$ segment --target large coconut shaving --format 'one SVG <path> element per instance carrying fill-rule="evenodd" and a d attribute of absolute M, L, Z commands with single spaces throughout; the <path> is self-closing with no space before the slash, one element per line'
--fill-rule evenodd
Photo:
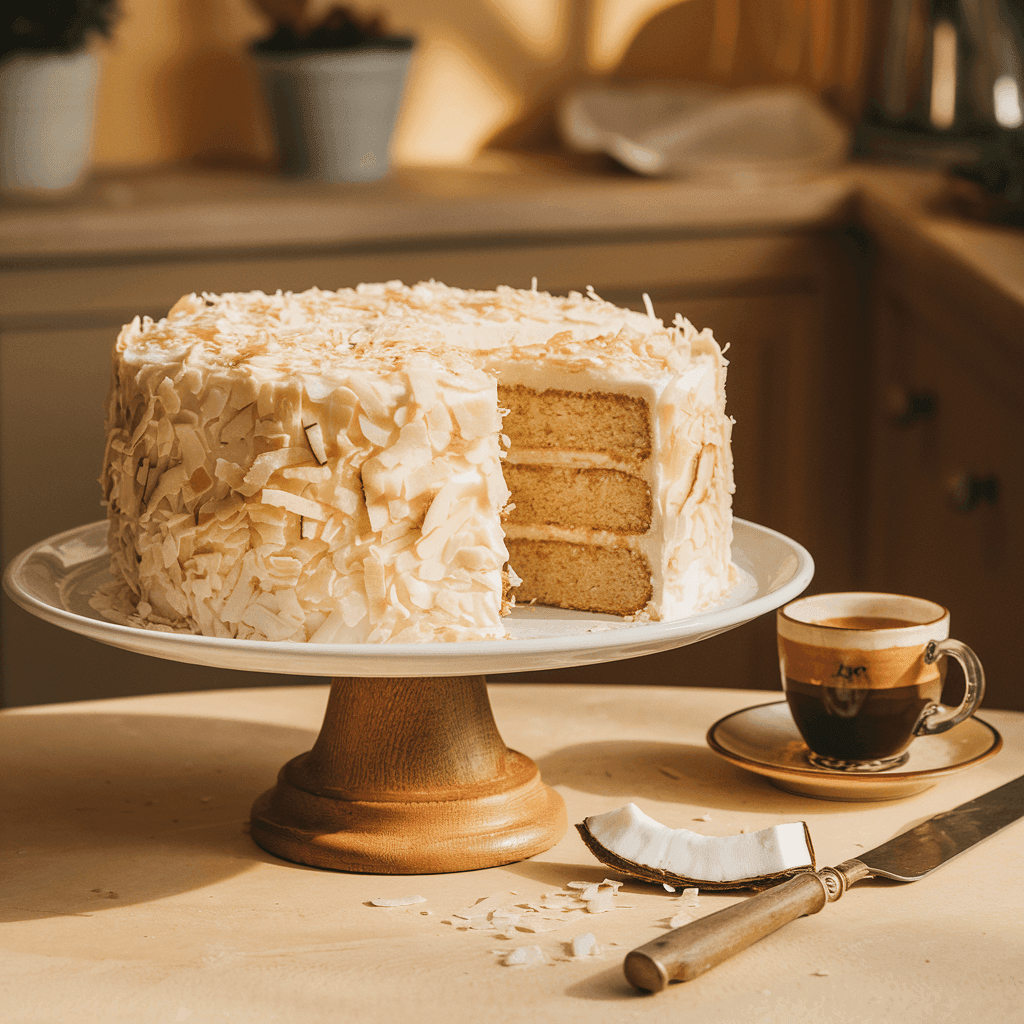
<path fill-rule="evenodd" d="M 633 802 L 613 811 L 587 818 L 576 826 L 589 849 L 603 864 L 642 880 L 676 887 L 695 886 L 709 889 L 764 888 L 801 871 L 814 870 L 815 862 L 809 832 L 804 822 L 784 823 L 761 831 L 721 837 L 705 836 L 683 829 L 671 829 L 645 814 Z"/>

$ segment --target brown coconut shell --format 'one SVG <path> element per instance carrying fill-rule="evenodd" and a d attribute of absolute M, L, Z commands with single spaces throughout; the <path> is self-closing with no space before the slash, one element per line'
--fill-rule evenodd
<path fill-rule="evenodd" d="M 678 875 L 666 870 L 634 862 L 621 857 L 606 848 L 593 836 L 585 820 L 575 825 L 588 848 L 601 863 L 627 875 L 649 882 L 661 885 L 667 884 L 675 888 L 694 887 L 709 890 L 726 890 L 747 888 L 759 891 L 772 887 L 798 874 L 815 868 L 815 856 L 807 824 L 802 822 L 811 864 L 785 870 L 781 872 L 753 877 L 726 881 L 712 881 Z"/>

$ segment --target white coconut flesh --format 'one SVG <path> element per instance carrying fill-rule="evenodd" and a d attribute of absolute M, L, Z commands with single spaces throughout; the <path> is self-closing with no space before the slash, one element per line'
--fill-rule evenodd
<path fill-rule="evenodd" d="M 766 880 L 814 867 L 813 852 L 805 822 L 793 822 L 776 825 L 760 831 L 726 836 L 706 836 L 684 829 L 671 829 L 647 815 L 634 804 L 630 803 L 613 811 L 587 818 L 577 827 L 589 847 L 602 862 L 651 881 L 687 881 L 722 887 Z"/>

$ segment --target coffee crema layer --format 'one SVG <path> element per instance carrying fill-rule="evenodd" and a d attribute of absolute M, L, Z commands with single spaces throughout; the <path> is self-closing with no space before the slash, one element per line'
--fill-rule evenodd
<path fill-rule="evenodd" d="M 862 689 L 889 689 L 929 683 L 940 678 L 939 663 L 925 664 L 923 647 L 919 644 L 912 647 L 893 647 L 877 650 L 863 650 L 855 648 L 833 649 L 799 642 L 780 637 L 778 641 L 781 666 L 785 676 L 811 685 L 840 687 L 847 686 Z"/>
<path fill-rule="evenodd" d="M 858 630 L 899 629 L 918 625 L 917 621 L 900 618 L 877 616 L 842 616 L 837 617 L 814 620 L 813 624 L 835 628 Z"/>

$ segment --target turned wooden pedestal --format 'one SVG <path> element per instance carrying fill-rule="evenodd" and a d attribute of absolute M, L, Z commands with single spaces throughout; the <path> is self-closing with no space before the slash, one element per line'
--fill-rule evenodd
<path fill-rule="evenodd" d="M 565 833 L 566 817 L 562 798 L 542 782 L 533 761 L 504 745 L 494 720 L 483 675 L 452 678 L 379 679 L 334 678 L 322 728 L 312 750 L 289 761 L 280 771 L 277 785 L 257 799 L 252 811 L 251 837 L 264 849 L 284 859 L 322 868 L 388 874 L 437 873 L 490 867 L 521 860 L 552 847 Z"/>

